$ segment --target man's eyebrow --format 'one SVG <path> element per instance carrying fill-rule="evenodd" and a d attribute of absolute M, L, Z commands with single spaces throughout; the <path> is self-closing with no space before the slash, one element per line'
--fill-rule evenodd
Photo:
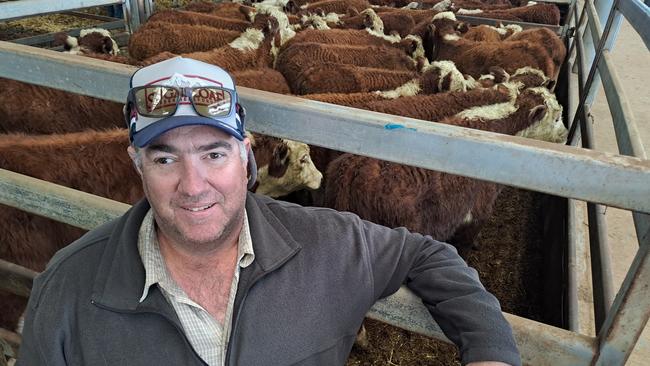
<path fill-rule="evenodd" d="M 204 145 L 199 146 L 196 150 L 200 152 L 204 152 L 219 148 L 224 148 L 230 150 L 232 149 L 232 144 L 226 141 L 216 141 L 216 142 Z M 152 144 L 147 147 L 147 151 L 158 152 L 162 152 L 176 154 L 180 151 L 174 147 L 170 145 L 164 144 Z"/>
<path fill-rule="evenodd" d="M 147 151 L 154 151 L 170 153 L 174 153 L 178 150 L 173 147 L 169 145 L 163 144 L 152 144 L 148 146 L 147 147 Z"/>
<path fill-rule="evenodd" d="M 230 150 L 232 149 L 232 144 L 226 141 L 218 141 L 213 143 L 205 145 L 199 146 L 197 150 L 201 152 L 204 152 L 219 148 L 224 148 Z"/>

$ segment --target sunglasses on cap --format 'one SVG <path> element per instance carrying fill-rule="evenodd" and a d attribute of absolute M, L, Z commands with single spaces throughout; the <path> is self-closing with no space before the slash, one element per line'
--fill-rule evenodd
<path fill-rule="evenodd" d="M 213 86 L 189 87 L 180 87 L 157 85 L 148 85 L 130 89 L 126 102 L 142 116 L 156 118 L 162 118 L 174 115 L 177 110 L 179 105 L 186 104 L 191 104 L 198 115 L 209 118 L 220 118 L 227 117 L 238 110 L 237 95 L 234 90 Z"/>

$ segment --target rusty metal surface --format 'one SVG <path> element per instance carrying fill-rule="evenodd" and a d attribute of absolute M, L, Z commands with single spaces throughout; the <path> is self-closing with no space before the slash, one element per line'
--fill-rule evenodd
<path fill-rule="evenodd" d="M 24 297 L 29 297 L 34 279 L 38 273 L 27 268 L 0 259 L 0 289 Z"/>

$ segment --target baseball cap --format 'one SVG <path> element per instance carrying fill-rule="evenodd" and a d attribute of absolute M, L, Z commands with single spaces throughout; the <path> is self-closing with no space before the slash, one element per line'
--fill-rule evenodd
<path fill-rule="evenodd" d="M 133 144 L 138 147 L 144 147 L 160 135 L 174 128 L 190 125 L 209 125 L 227 133 L 242 141 L 245 136 L 244 124 L 245 110 L 238 102 L 238 97 L 232 77 L 220 67 L 189 58 L 176 57 L 138 69 L 131 77 L 129 92 L 124 110 L 125 119 L 129 130 L 129 136 Z M 248 156 L 249 187 L 253 186 L 256 176 L 256 163 L 252 153 L 249 149 Z"/>

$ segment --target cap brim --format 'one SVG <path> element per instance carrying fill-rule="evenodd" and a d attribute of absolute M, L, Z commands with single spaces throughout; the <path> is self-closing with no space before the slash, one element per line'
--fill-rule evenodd
<path fill-rule="evenodd" d="M 208 125 L 219 129 L 228 134 L 233 136 L 243 142 L 243 136 L 237 131 L 224 122 L 209 118 L 200 116 L 171 116 L 156 122 L 135 133 L 133 136 L 133 141 L 134 145 L 140 148 L 147 146 L 153 140 L 164 133 L 174 128 L 192 125 Z"/>

